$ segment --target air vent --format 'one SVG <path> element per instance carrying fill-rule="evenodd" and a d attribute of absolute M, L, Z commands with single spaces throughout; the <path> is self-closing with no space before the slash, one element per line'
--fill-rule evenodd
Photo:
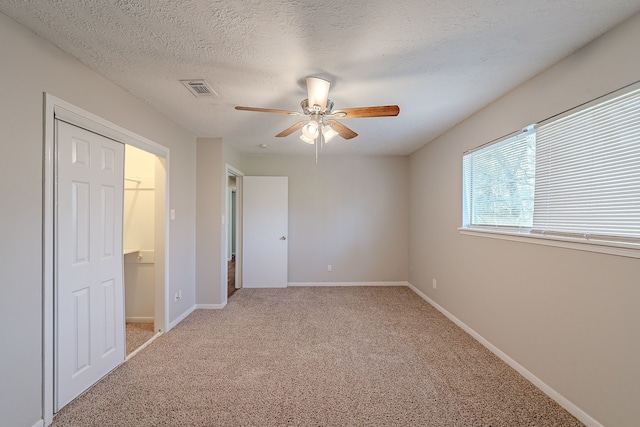
<path fill-rule="evenodd" d="M 220 97 L 211 87 L 205 80 L 201 79 L 202 80 L 179 80 L 195 97 Z"/>

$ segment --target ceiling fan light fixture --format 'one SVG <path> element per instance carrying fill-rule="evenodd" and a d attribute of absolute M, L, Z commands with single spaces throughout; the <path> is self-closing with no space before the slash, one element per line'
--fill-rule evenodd
<path fill-rule="evenodd" d="M 326 80 L 320 78 L 314 77 L 307 77 L 306 79 L 308 95 L 308 104 L 312 110 L 316 104 L 321 112 L 326 110 L 327 105 L 330 82 Z"/>
<path fill-rule="evenodd" d="M 307 138 L 310 139 L 316 139 L 319 133 L 319 126 L 318 122 L 314 120 L 310 120 L 308 123 L 303 126 L 302 131 L 303 135 Z"/>
<path fill-rule="evenodd" d="M 324 142 L 327 143 L 333 139 L 334 137 L 338 135 L 338 131 L 337 133 L 330 125 L 326 124 L 322 127 L 323 138 L 324 136 Z"/>
<path fill-rule="evenodd" d="M 311 145 L 315 144 L 315 139 L 313 139 L 307 138 L 303 133 L 301 136 L 300 134 L 300 139 L 304 142 Z"/>

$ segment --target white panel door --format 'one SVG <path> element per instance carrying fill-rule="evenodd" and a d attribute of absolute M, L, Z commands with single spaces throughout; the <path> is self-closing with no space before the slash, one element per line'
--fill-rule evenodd
<path fill-rule="evenodd" d="M 56 279 L 55 283 L 56 353 L 55 358 L 56 412 L 124 361 L 125 353 L 122 232 L 123 228 L 123 193 L 124 145 L 78 127 L 56 120 L 57 169 L 55 233 Z"/>
<path fill-rule="evenodd" d="M 250 288 L 287 287 L 288 245 L 288 177 L 268 177 L 246 176 L 243 179 L 243 287 Z"/>

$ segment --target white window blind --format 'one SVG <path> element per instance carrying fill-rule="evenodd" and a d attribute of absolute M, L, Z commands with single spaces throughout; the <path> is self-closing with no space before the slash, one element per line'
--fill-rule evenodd
<path fill-rule="evenodd" d="M 493 227 L 530 228 L 532 224 L 534 197 L 535 159 L 535 130 L 528 126 L 521 134 L 466 154 L 463 158 L 463 184 L 464 226 L 489 226 Z"/>
<path fill-rule="evenodd" d="M 638 90 L 583 110 L 553 122 L 539 126 L 537 131 L 536 161 L 535 210 L 533 218 L 533 232 L 562 235 L 566 234 L 591 239 L 640 241 L 640 90 Z"/>

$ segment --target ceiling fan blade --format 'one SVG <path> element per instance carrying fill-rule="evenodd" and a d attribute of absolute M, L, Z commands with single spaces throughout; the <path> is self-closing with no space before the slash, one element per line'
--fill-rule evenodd
<path fill-rule="evenodd" d="M 299 130 L 307 121 L 303 120 L 293 125 L 276 135 L 276 137 L 285 137 L 289 135 L 297 130 Z"/>
<path fill-rule="evenodd" d="M 240 106 L 236 106 L 235 108 L 236 110 L 245 111 L 263 112 L 272 113 L 284 114 L 291 115 L 301 115 L 301 113 L 287 110 L 272 109 L 262 108 L 250 107 Z"/>
<path fill-rule="evenodd" d="M 354 131 L 335 120 L 327 120 L 327 122 L 331 124 L 333 129 L 343 138 L 346 139 L 351 139 L 357 136 L 358 136 L 358 134 L 354 132 Z"/>
<path fill-rule="evenodd" d="M 390 105 L 386 106 L 375 106 L 367 107 L 349 108 L 336 110 L 332 112 L 333 115 L 340 116 L 341 114 L 345 114 L 345 116 L 340 118 L 346 118 L 344 119 L 353 118 L 363 118 L 376 117 L 397 116 L 399 113 L 399 107 L 396 105 Z"/>

